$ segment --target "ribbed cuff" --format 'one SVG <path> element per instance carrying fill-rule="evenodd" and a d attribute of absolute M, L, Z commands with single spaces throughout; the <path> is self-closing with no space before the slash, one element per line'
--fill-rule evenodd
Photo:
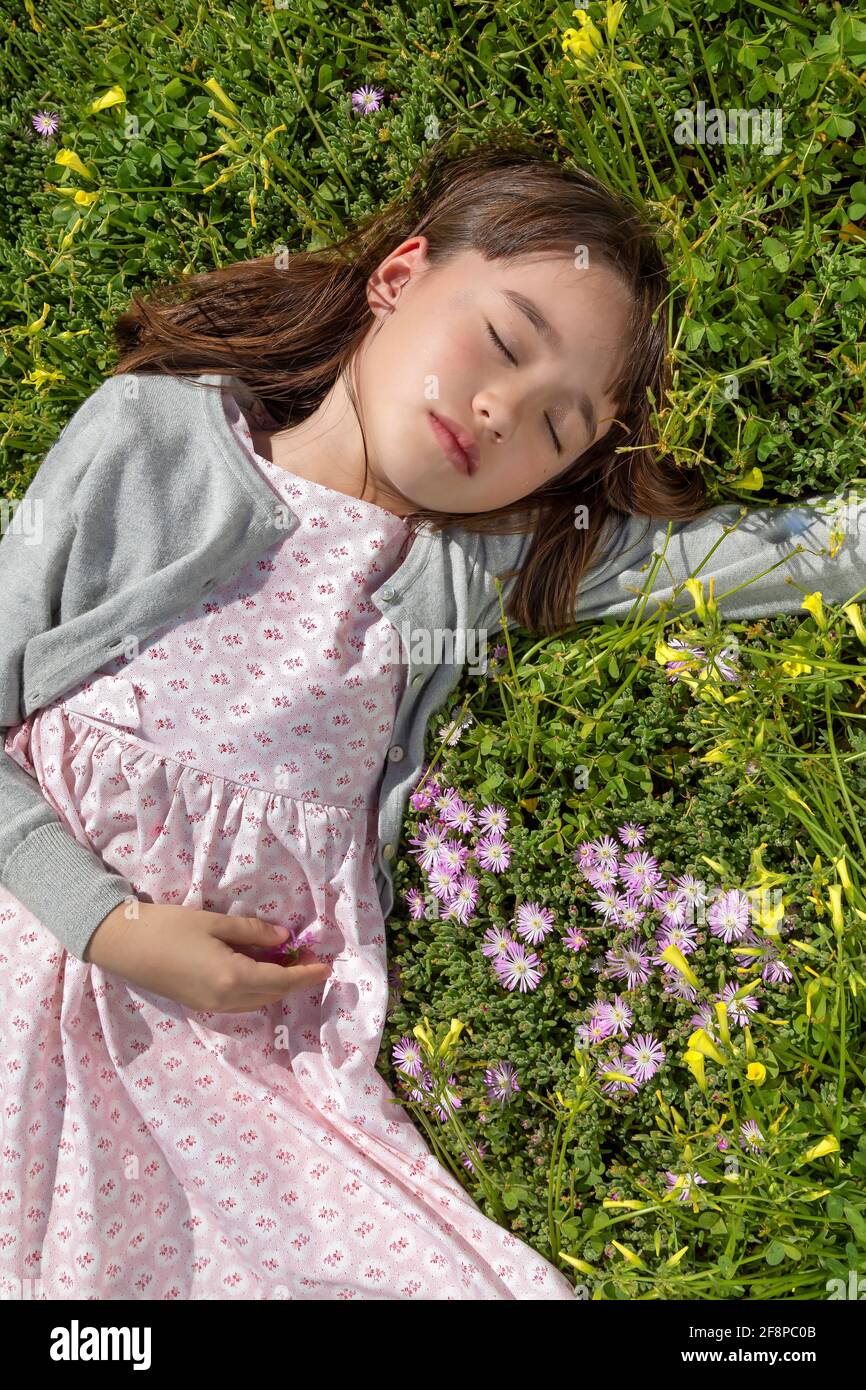
<path fill-rule="evenodd" d="M 126 879 L 110 871 L 95 853 L 75 840 L 58 821 L 34 829 L 11 855 L 5 867 L 3 883 L 70 953 L 81 960 L 92 935 L 110 911 L 128 899 L 135 897 L 135 891 Z"/>

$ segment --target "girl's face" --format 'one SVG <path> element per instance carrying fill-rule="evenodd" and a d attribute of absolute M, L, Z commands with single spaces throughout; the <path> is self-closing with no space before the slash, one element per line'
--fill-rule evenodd
<path fill-rule="evenodd" d="M 376 320 L 357 355 L 357 388 L 377 494 L 403 513 L 418 507 L 453 513 L 483 513 L 524 497 L 565 470 L 606 431 L 616 412 L 613 400 L 604 393 L 621 359 L 630 308 L 629 294 L 616 275 L 601 263 L 586 266 L 565 256 L 522 259 L 514 262 L 488 261 L 477 251 L 466 251 L 441 268 L 428 265 L 426 237 L 416 235 L 386 258 L 368 282 L 368 302 Z M 450 461 L 432 417 L 451 421 L 474 447 L 476 469 L 469 477 Z"/>

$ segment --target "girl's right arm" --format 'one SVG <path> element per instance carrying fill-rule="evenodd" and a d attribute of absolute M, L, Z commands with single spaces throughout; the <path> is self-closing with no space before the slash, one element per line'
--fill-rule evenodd
<path fill-rule="evenodd" d="M 301 948 L 290 962 L 280 963 L 257 959 L 254 952 L 273 952 L 285 940 L 286 929 L 253 917 L 215 913 L 179 906 L 129 902 L 109 913 L 91 938 L 87 961 L 120 975 L 144 989 L 195 1010 L 236 1013 L 255 1011 L 299 987 L 316 988 L 329 976 L 331 967 L 319 961 L 309 948 Z"/>
<path fill-rule="evenodd" d="M 135 893 L 125 878 L 110 872 L 99 856 L 73 838 L 44 798 L 37 782 L 10 758 L 3 746 L 8 730 L 23 721 L 24 670 L 32 656 L 27 645 L 62 619 L 65 568 L 75 534 L 77 493 L 83 474 L 110 441 L 117 416 L 120 379 L 109 378 L 79 406 L 38 469 L 22 501 L 9 508 L 0 545 L 0 880 L 57 938 L 70 953 L 81 959 L 93 932 L 107 914 Z M 69 929 L 70 920 L 79 924 L 74 932 Z"/>

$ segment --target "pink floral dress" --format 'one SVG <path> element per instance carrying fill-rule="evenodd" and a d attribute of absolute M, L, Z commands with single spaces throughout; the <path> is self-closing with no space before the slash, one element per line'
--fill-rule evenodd
<path fill-rule="evenodd" d="M 9 733 L 6 750 L 31 774 L 71 834 L 129 880 L 143 900 L 255 916 L 290 926 L 292 942 L 334 965 L 329 980 L 246 1014 L 195 1012 L 71 956 L 6 888 L 0 888 L 0 962 L 6 983 L 0 1047 L 2 1098 L 2 1204 L 0 1208 L 0 1288 L 26 1278 L 48 1299 L 572 1299 L 569 1281 L 533 1250 L 487 1218 L 435 1156 L 375 1068 L 387 1006 L 386 937 L 373 874 L 378 789 L 404 673 L 382 658 L 389 624 L 369 595 L 401 563 L 409 533 L 401 517 L 282 470 L 254 453 L 245 417 L 226 391 L 225 408 L 257 467 L 301 520 L 298 528 L 177 618 Z"/>

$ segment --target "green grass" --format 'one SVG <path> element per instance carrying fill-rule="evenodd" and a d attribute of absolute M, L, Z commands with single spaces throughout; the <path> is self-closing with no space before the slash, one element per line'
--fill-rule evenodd
<path fill-rule="evenodd" d="M 398 193 L 436 133 L 457 143 L 511 129 L 548 138 L 647 208 L 662 225 L 674 283 L 674 392 L 659 408 L 659 429 L 680 464 L 704 470 L 712 500 L 766 501 L 840 490 L 862 472 L 866 197 L 866 21 L 854 7 L 716 0 L 701 5 L 630 3 L 611 44 L 578 69 L 559 39 L 576 21 L 570 5 L 434 3 L 402 11 L 391 5 L 130 3 L 119 12 L 93 0 L 20 6 L 5 0 L 0 131 L 1 493 L 19 498 L 64 421 L 114 365 L 109 328 L 136 289 L 275 249 L 323 247 L 357 217 Z M 512 817 L 514 856 L 507 874 L 482 876 L 485 924 L 507 921 L 519 901 L 543 901 L 564 925 L 597 922 L 571 854 L 579 842 L 638 819 L 665 872 L 782 888 L 793 932 L 784 939 L 791 980 L 765 989 L 749 1033 L 734 1027 L 721 1061 L 706 1058 L 705 1090 L 684 1058 L 692 1010 L 649 989 L 635 992 L 636 1022 L 665 1039 L 666 1065 L 636 1096 L 605 1097 L 573 1032 L 599 990 L 586 953 L 544 945 L 545 977 L 532 994 L 510 995 L 492 977 L 476 928 L 410 918 L 400 899 L 389 925 L 389 950 L 401 977 L 383 1040 L 379 1069 L 397 1087 L 390 1048 L 426 1016 L 439 1037 L 454 1016 L 470 1026 L 447 1057 L 464 1103 L 445 1126 L 418 1109 L 416 1118 L 485 1210 L 555 1259 L 595 1298 L 826 1298 L 828 1282 L 866 1264 L 863 959 L 864 649 L 847 619 L 834 613 L 826 631 L 809 615 L 708 628 L 697 618 L 582 627 L 566 639 L 514 641 L 504 675 L 463 681 L 457 695 L 475 720 L 453 748 L 429 731 L 436 772 L 474 799 L 499 801 Z M 718 644 L 736 634 L 748 680 L 732 704 L 668 682 L 655 654 L 660 632 Z M 782 147 L 676 144 L 676 111 L 703 102 L 725 108 L 774 108 L 784 113 Z M 728 947 L 709 935 L 691 959 L 707 999 L 727 980 L 747 981 Z M 485 1100 L 483 1070 L 506 1057 L 517 1067 L 522 1092 L 500 1112 Z M 664 1171 L 701 1173 L 693 1203 L 664 1197 Z M 380 111 L 354 116 L 349 94 L 364 83 L 385 89 Z M 766 1140 L 759 1156 L 739 1147 L 737 1127 L 751 1118 Z M 42 141 L 29 124 L 38 108 L 60 114 L 57 136 Z M 397 890 L 422 883 L 404 841 Z M 488 1149 L 472 1174 L 460 1158 L 478 1140 Z M 91 177 L 54 160 L 62 150 L 78 155 Z M 747 1076 L 750 1059 L 766 1068 L 760 1085 Z M 574 768 L 588 768 L 588 785 L 575 791 Z M 828 1136 L 828 1154 L 805 1156 Z M 589 7 L 603 31 L 604 7 Z"/>

